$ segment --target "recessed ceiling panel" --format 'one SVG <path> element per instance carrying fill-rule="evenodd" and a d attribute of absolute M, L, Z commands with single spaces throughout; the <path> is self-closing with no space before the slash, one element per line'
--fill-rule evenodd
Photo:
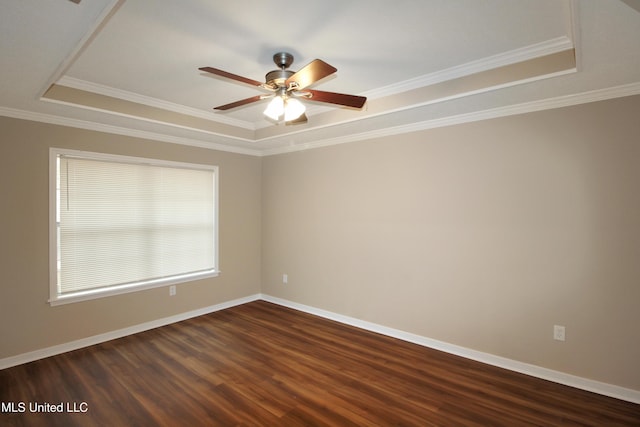
<path fill-rule="evenodd" d="M 0 3 L 0 78 L 0 115 L 144 137 L 155 140 L 254 154 L 268 154 L 393 134 L 439 125 L 640 93 L 640 14 L 627 0 L 364 0 L 290 1 L 132 0 L 53 1 L 23 0 Z M 268 101 L 264 100 L 218 113 L 213 107 L 260 95 L 262 89 L 198 70 L 207 65 L 258 81 L 276 67 L 271 58 L 278 51 L 290 52 L 295 58 L 290 70 L 297 71 L 318 57 L 338 70 L 312 85 L 309 89 L 364 96 L 368 99 L 361 110 L 314 102 L 305 98 L 307 123 L 288 126 L 267 120 L 262 113 Z"/>
<path fill-rule="evenodd" d="M 198 72 L 198 67 L 211 66 L 262 81 L 266 72 L 275 68 L 270 56 L 284 48 L 296 57 L 291 69 L 297 70 L 316 57 L 338 68 L 338 75 L 323 82 L 320 89 L 357 94 L 444 69 L 563 36 L 566 32 L 563 2 L 555 0 L 427 1 L 300 1 L 292 8 L 289 1 L 240 0 L 232 2 L 149 0 L 130 0 L 125 2 L 67 72 L 67 76 L 209 112 L 212 107 L 256 95 L 255 89 Z M 223 113 L 252 123 L 261 120 L 262 105 Z"/>

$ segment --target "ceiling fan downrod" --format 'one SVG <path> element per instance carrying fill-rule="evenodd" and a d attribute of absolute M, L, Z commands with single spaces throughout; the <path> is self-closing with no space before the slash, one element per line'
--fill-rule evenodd
<path fill-rule="evenodd" d="M 286 69 L 293 63 L 294 56 L 286 52 L 278 52 L 273 57 L 273 61 L 280 69 L 268 72 L 265 76 L 265 80 L 267 85 L 271 85 L 275 88 L 284 86 L 284 82 L 290 77 L 294 74 L 294 72 Z"/>

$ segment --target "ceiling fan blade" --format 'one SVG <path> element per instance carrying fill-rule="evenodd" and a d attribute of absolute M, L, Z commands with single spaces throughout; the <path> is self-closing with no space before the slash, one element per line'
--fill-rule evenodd
<path fill-rule="evenodd" d="M 294 89 L 298 90 L 303 89 L 317 81 L 336 72 L 336 68 L 319 59 L 316 59 L 308 64 L 285 81 L 285 87 L 289 88 L 292 83 L 296 84 Z"/>
<path fill-rule="evenodd" d="M 285 125 L 293 125 L 306 123 L 309 120 L 304 112 L 302 115 L 294 120 L 289 121 L 285 122 Z"/>
<path fill-rule="evenodd" d="M 309 93 L 308 99 L 315 101 L 336 104 L 354 108 L 362 108 L 367 99 L 366 97 L 330 92 L 306 89 L 305 92 Z"/>
<path fill-rule="evenodd" d="M 198 70 L 211 73 L 219 76 L 238 81 L 254 86 L 263 86 L 263 83 L 252 79 L 247 78 L 237 75 L 221 70 L 211 67 L 202 67 Z"/>
<path fill-rule="evenodd" d="M 265 99 L 265 96 L 261 95 L 257 95 L 252 97 L 241 100 L 231 103 L 220 106 L 213 108 L 216 110 L 227 110 L 248 104 L 259 101 L 260 100 Z"/>

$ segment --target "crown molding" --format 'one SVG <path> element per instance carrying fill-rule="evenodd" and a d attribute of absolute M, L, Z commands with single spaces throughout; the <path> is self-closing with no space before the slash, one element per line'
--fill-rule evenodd
<path fill-rule="evenodd" d="M 173 136 L 155 132 L 146 131 L 82 120 L 48 114 L 10 108 L 0 106 L 0 116 L 4 116 L 14 118 L 76 128 L 120 135 L 176 144 L 201 148 L 255 156 L 261 156 L 261 150 L 245 148 L 213 142 L 209 142 L 195 139 Z"/>
<path fill-rule="evenodd" d="M 521 48 L 498 54 L 424 75 L 360 93 L 361 96 L 365 96 L 370 100 L 391 96 L 443 82 L 512 64 L 549 55 L 574 48 L 573 40 L 565 35 Z M 314 106 L 307 110 L 309 116 L 332 110 L 331 107 L 323 106 Z M 260 124 L 256 129 L 267 127 L 270 124 Z M 571 25 L 575 26 L 575 21 L 571 18 Z M 573 17 L 573 13 L 569 14 Z"/>
<path fill-rule="evenodd" d="M 64 76 L 58 80 L 56 84 L 62 86 L 123 100 L 187 115 L 204 119 L 249 130 L 255 130 L 256 126 L 249 122 L 211 113 L 162 100 L 115 88 L 67 76 Z"/>
<path fill-rule="evenodd" d="M 100 31 L 119 9 L 123 5 L 126 0 L 109 0 L 107 5 L 98 16 L 95 20 L 92 25 L 82 38 L 78 41 L 74 48 L 64 59 L 38 92 L 41 98 L 49 88 L 59 80 L 84 50 L 94 39 Z"/>
<path fill-rule="evenodd" d="M 582 41 L 580 28 L 581 28 L 579 19 L 580 13 L 578 0 L 568 0 L 565 4 L 566 11 L 565 15 L 566 21 L 566 30 L 573 43 L 576 61 L 576 68 L 578 72 L 582 71 L 582 65 L 583 61 L 582 54 Z"/>
<path fill-rule="evenodd" d="M 363 93 L 362 96 L 366 96 L 370 99 L 374 99 L 394 95 L 419 88 L 466 76 L 504 66 L 556 53 L 573 48 L 573 42 L 566 36 L 559 37 L 528 46 L 477 60 L 424 75 L 369 91 Z"/>
<path fill-rule="evenodd" d="M 230 139 L 247 143 L 254 142 L 254 140 L 246 138 L 227 135 L 219 132 L 215 132 L 208 130 L 190 126 L 180 125 L 172 122 L 157 120 L 130 114 L 122 113 L 121 112 L 82 105 L 81 108 L 84 110 L 101 112 L 101 113 L 133 119 L 139 121 L 163 125 L 173 127 L 179 129 L 183 129 L 193 131 L 207 135 L 211 135 L 217 137 Z M 50 98 L 42 97 L 40 100 L 44 102 L 74 107 L 78 107 L 78 104 L 59 100 Z"/>
<path fill-rule="evenodd" d="M 595 90 L 582 93 L 562 96 L 517 104 L 446 117 L 370 131 L 330 138 L 315 142 L 262 150 L 262 156 L 275 155 L 365 140 L 396 135 L 454 125 L 545 110 L 565 107 L 640 94 L 640 81 L 630 84 Z"/>
<path fill-rule="evenodd" d="M 640 81 L 629 84 L 540 100 L 435 119 L 418 122 L 410 124 L 363 132 L 308 143 L 263 149 L 251 149 L 218 143 L 167 135 L 154 132 L 144 131 L 58 116 L 15 109 L 0 106 L 0 115 L 15 118 L 97 131 L 190 146 L 255 156 L 267 156 L 299 151 L 395 135 L 453 125 L 532 112 L 559 108 L 640 94 Z"/>
<path fill-rule="evenodd" d="M 400 82 L 365 92 L 361 94 L 369 99 L 374 99 L 398 94 L 419 88 L 511 64 L 571 49 L 574 45 L 571 39 L 566 36 L 562 36 L 532 45 L 495 55 Z M 58 85 L 149 106 L 250 130 L 258 130 L 271 124 L 258 124 L 211 113 L 162 100 L 115 88 L 63 75 L 56 83 Z M 320 114 L 331 109 L 330 107 L 320 106 L 314 106 L 308 109 L 310 115 Z"/>

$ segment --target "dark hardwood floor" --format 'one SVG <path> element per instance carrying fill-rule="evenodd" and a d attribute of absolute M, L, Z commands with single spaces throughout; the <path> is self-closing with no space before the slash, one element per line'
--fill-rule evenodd
<path fill-rule="evenodd" d="M 559 426 L 640 426 L 640 405 L 609 398 L 504 370 L 344 325 L 262 301 L 258 301 L 98 345 L 0 371 L 0 400 L 4 405 L 0 420 L 2 426 L 371 426 L 488 426 Z M 63 403 L 63 412 L 30 412 L 36 403 L 57 408 Z M 8 402 L 18 411 L 21 401 L 25 412 L 9 412 Z"/>

